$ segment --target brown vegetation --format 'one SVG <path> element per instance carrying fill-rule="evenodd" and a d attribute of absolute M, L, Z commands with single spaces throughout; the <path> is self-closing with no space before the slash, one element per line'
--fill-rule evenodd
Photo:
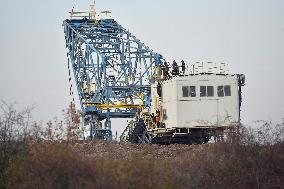
<path fill-rule="evenodd" d="M 21 136 L 25 133 L 25 137 L 15 136 L 3 127 L 10 125 L 12 120 L 17 117 L 0 115 L 1 141 L 0 188 L 119 188 L 211 188 L 264 188 L 284 188 L 284 150 L 283 135 L 284 123 L 274 125 L 269 122 L 263 122 L 259 129 L 242 129 L 239 137 L 231 142 L 225 142 L 202 145 L 170 145 L 166 146 L 152 145 L 136 145 L 124 143 L 103 141 L 78 141 L 77 135 L 78 120 L 74 112 L 67 115 L 67 122 L 52 121 L 47 130 L 41 130 L 39 124 L 28 123 L 35 126 L 29 132 L 18 132 Z M 59 129 L 55 132 L 53 128 L 64 128 L 69 124 L 72 128 L 62 129 L 62 134 Z M 16 126 L 25 125 L 27 116 L 23 116 L 22 122 Z M 64 140 L 58 136 L 54 133 L 60 133 Z M 26 115 L 26 111 L 18 114 Z M 70 108 L 66 112 L 72 112 Z M 13 110 L 16 116 L 18 113 Z M 6 118 L 10 119 L 9 123 Z"/>

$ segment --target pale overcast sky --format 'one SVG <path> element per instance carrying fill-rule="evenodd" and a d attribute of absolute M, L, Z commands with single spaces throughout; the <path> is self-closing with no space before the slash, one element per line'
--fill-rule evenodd
<path fill-rule="evenodd" d="M 97 10 L 110 10 L 113 17 L 133 34 L 144 42 L 155 51 L 160 53 L 169 61 L 174 59 L 179 60 L 183 59 L 188 62 L 203 61 L 225 62 L 229 64 L 231 73 L 243 73 L 247 76 L 243 94 L 242 121 L 246 123 L 261 119 L 279 121 L 284 115 L 284 0 L 178 0 L 174 1 L 156 0 L 96 0 Z M 66 107 L 70 101 L 65 43 L 62 25 L 63 20 L 68 18 L 68 13 L 74 5 L 76 10 L 87 10 L 92 1 L 86 0 L 17 0 L 0 0 L 0 7 L 1 24 L 0 29 L 0 98 L 8 102 L 16 101 L 20 106 L 35 105 L 34 119 L 46 121 L 61 113 L 62 109 Z"/>

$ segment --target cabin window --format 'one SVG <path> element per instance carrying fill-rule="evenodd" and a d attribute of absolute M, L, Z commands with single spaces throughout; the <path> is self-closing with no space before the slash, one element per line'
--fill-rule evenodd
<path fill-rule="evenodd" d="M 189 97 L 189 87 L 187 86 L 182 86 L 182 91 L 183 97 Z"/>
<path fill-rule="evenodd" d="M 206 86 L 200 86 L 200 97 L 206 97 Z"/>
<path fill-rule="evenodd" d="M 196 87 L 194 86 L 190 86 L 190 94 L 188 94 L 192 97 L 196 97 Z"/>
<path fill-rule="evenodd" d="M 217 88 L 218 92 L 217 90 L 218 96 L 218 97 L 231 96 L 231 86 L 230 85 L 227 85 L 223 86 L 218 86 Z"/>
<path fill-rule="evenodd" d="M 207 96 L 210 97 L 214 96 L 214 87 L 212 86 L 207 86 Z"/>
<path fill-rule="evenodd" d="M 213 97 L 214 95 L 214 87 L 212 86 L 200 86 L 200 97 L 207 97 L 205 96 L 209 97 Z"/>
<path fill-rule="evenodd" d="M 217 90 L 218 97 L 224 97 L 224 86 L 219 86 L 218 85 Z"/>
<path fill-rule="evenodd" d="M 196 97 L 196 87 L 194 86 L 183 86 L 182 89 L 182 96 L 185 97 Z"/>
<path fill-rule="evenodd" d="M 224 88 L 225 96 L 231 96 L 231 89 L 230 85 L 225 85 Z"/>

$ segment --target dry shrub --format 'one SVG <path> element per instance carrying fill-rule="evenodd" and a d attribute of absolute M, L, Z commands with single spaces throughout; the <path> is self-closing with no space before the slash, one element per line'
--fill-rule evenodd
<path fill-rule="evenodd" d="M 96 178 L 95 174 L 95 170 L 84 158 L 79 156 L 66 148 L 66 144 L 54 143 L 44 143 L 40 144 L 36 143 L 37 144 L 30 144 L 29 150 L 29 155 L 24 159 L 19 159 L 12 164 L 8 170 L 9 180 L 8 184 L 8 188 L 77 188 L 93 188 L 93 183 Z"/>
<path fill-rule="evenodd" d="M 170 188 L 177 188 L 178 185 L 173 178 L 172 174 L 169 170 L 170 168 L 166 162 L 162 161 L 151 161 L 140 158 L 138 159 L 133 159 L 128 161 L 124 160 L 113 160 L 109 159 L 105 160 L 97 160 L 98 162 L 97 170 L 99 178 L 97 185 L 98 188 L 112 188 L 116 189 L 125 188 Z"/>
<path fill-rule="evenodd" d="M 284 153 L 284 145 L 281 144 L 268 147 L 266 146 L 242 146 L 226 143 L 215 143 L 217 144 L 208 145 L 198 148 L 186 156 L 182 156 L 176 159 L 173 163 L 177 182 L 181 183 L 180 188 L 249 188 L 284 188 L 284 183 L 282 179 L 284 174 L 284 156 L 280 155 Z"/>
<path fill-rule="evenodd" d="M 135 155 L 125 158 L 123 154 L 117 155 L 117 144 L 113 142 L 100 141 L 98 142 L 89 142 L 93 147 L 93 154 L 102 151 L 110 151 L 102 156 L 97 155 L 92 155 L 92 150 L 87 154 L 80 153 L 78 149 L 75 150 L 71 144 L 54 142 L 41 144 L 37 143 L 29 145 L 29 154 L 25 157 L 13 162 L 9 168 L 8 174 L 10 178 L 8 188 L 115 188 L 206 188 L 210 189 L 215 188 L 282 188 L 284 187 L 283 177 L 284 173 L 284 147 L 283 143 L 276 144 L 269 146 L 263 146 L 241 145 L 229 143 L 219 143 L 204 145 L 195 145 L 189 146 L 181 145 L 159 146 L 151 146 L 144 145 L 143 147 L 126 144 L 120 144 L 120 149 L 125 147 L 130 155 L 133 151 Z"/>
<path fill-rule="evenodd" d="M 166 146 L 152 145 L 140 145 L 103 141 L 78 141 L 80 134 L 78 128 L 80 123 L 79 114 L 71 105 L 67 111 L 64 122 L 56 120 L 47 124 L 46 129 L 42 129 L 39 123 L 29 121 L 29 116 L 23 112 L 18 112 L 9 106 L 3 106 L 7 108 L 2 115 L 0 112 L 0 147 L 1 151 L 0 166 L 0 188 L 101 188 L 119 189 L 124 188 L 188 188 L 215 189 L 219 188 L 240 189 L 279 189 L 284 188 L 284 122 L 275 125 L 270 122 L 259 122 L 261 127 L 254 129 L 241 127 L 238 135 L 229 136 L 226 141 L 217 143 L 202 145 L 170 145 Z M 13 132 L 17 126 L 21 126 L 21 132 Z M 26 129 L 30 123 L 30 129 Z"/>
<path fill-rule="evenodd" d="M 175 184 L 171 173 L 166 171 L 166 166 L 165 162 L 146 160 L 142 158 L 137 158 L 130 160 L 125 160 L 109 158 L 99 158 L 85 157 L 73 151 L 65 144 L 52 142 L 54 143 L 30 144 L 29 147 L 29 155 L 24 159 L 19 159 L 11 164 L 8 170 L 9 179 L 8 188 L 173 188 Z"/>

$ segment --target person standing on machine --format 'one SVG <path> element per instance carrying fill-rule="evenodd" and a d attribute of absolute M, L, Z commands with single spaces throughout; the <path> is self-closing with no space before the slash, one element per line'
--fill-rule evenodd
<path fill-rule="evenodd" d="M 185 71 L 186 67 L 185 63 L 182 59 L 181 63 L 182 75 L 185 75 Z"/>
<path fill-rule="evenodd" d="M 178 65 L 174 59 L 172 66 L 172 75 L 175 76 L 179 75 L 179 69 Z"/>

